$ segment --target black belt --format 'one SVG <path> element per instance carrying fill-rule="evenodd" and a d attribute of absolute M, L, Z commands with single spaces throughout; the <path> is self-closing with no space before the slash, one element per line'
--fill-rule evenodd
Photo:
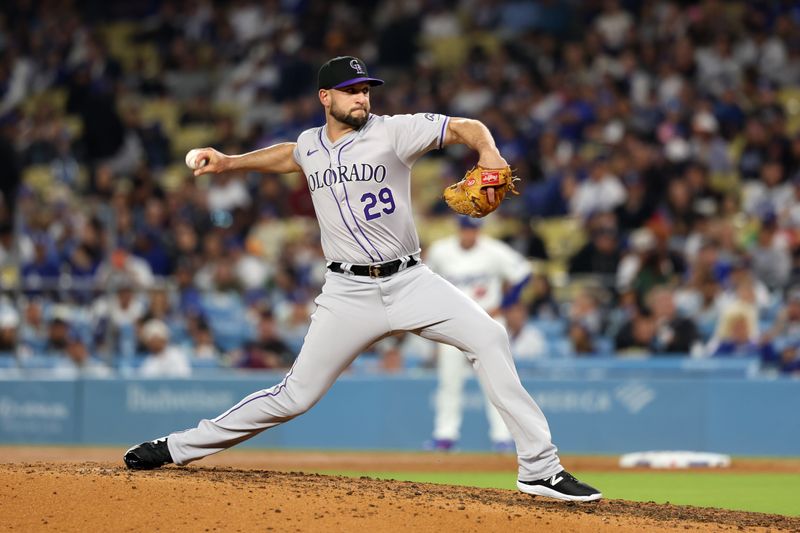
<path fill-rule="evenodd" d="M 391 276 L 399 271 L 404 262 L 401 258 L 386 263 L 367 265 L 351 265 L 348 270 L 343 269 L 341 262 L 332 262 L 326 266 L 333 272 L 342 273 L 350 272 L 355 275 L 362 276 L 368 276 L 374 278 L 381 278 Z M 413 257 L 409 256 L 408 260 L 405 264 L 407 268 L 415 265 L 419 262 Z"/>

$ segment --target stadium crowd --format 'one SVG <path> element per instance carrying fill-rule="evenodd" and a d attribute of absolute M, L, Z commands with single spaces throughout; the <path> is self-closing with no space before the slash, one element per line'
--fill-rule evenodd
<path fill-rule="evenodd" d="M 512 341 L 546 332 L 535 351 L 528 341 L 519 347 L 520 357 L 662 355 L 757 358 L 776 372 L 800 373 L 800 5 L 790 1 L 534 1 L 462 0 L 453 4 L 436 0 L 356 2 L 314 0 L 105 2 L 8 0 L 0 12 L 0 151 L 4 164 L 0 208 L 0 350 L 3 360 L 32 365 L 45 354 L 55 355 L 63 371 L 105 374 L 111 365 L 151 375 L 187 375 L 195 367 L 287 368 L 299 350 L 325 269 L 304 177 L 232 173 L 196 180 L 182 163 L 185 151 L 206 144 L 227 153 L 241 153 L 286 140 L 324 121 L 314 88 L 317 66 L 333 55 L 359 55 L 387 84 L 371 93 L 373 112 L 388 114 L 431 111 L 480 119 L 491 129 L 502 153 L 523 179 L 522 196 L 504 203 L 491 226 L 536 265 L 536 273 L 520 305 L 508 310 Z M 473 155 L 454 148 L 427 156 L 416 169 L 414 192 L 422 237 L 452 220 L 438 193 L 476 162 Z M 384 367 L 404 366 L 394 355 Z M 407 356 L 421 348 L 410 341 Z"/>

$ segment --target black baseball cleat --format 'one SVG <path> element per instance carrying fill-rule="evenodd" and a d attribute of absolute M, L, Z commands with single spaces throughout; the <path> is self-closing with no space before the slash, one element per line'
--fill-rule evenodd
<path fill-rule="evenodd" d="M 582 502 L 595 501 L 602 498 L 602 493 L 596 489 L 580 481 L 563 469 L 562 471 L 548 478 L 532 481 L 517 480 L 517 486 L 520 491 L 527 494 L 535 496 L 544 496 L 567 501 L 577 501 Z"/>
<path fill-rule="evenodd" d="M 167 438 L 162 438 L 140 444 L 129 449 L 125 454 L 123 458 L 126 465 L 129 469 L 138 470 L 146 470 L 159 468 L 162 466 L 173 462 L 167 444 Z"/>

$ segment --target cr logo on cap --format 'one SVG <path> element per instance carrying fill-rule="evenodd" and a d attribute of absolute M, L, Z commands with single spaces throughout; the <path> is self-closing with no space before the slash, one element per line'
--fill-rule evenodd
<path fill-rule="evenodd" d="M 350 61 L 350 65 L 355 71 L 358 74 L 364 75 L 365 73 L 360 63 L 357 59 L 354 59 Z"/>

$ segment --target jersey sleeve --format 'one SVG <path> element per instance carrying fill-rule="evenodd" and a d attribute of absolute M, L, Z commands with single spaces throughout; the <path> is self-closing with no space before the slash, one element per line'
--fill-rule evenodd
<path fill-rule="evenodd" d="M 300 148 L 300 143 L 298 138 L 298 141 L 293 152 L 293 157 L 295 161 L 298 165 L 302 167 L 302 163 L 300 153 L 301 155 Z"/>
<path fill-rule="evenodd" d="M 310 129 L 303 132 L 298 136 L 293 154 L 294 160 L 303 170 L 305 173 L 304 162 L 308 158 L 302 154 L 306 153 L 308 148 L 313 146 L 315 137 L 315 129 Z"/>
<path fill-rule="evenodd" d="M 385 123 L 390 141 L 398 157 L 409 167 L 420 157 L 430 150 L 441 149 L 444 145 L 444 140 L 449 117 L 440 114 L 430 113 L 418 113 L 411 115 L 397 115 L 386 118 Z"/>
<path fill-rule="evenodd" d="M 531 275 L 532 271 L 531 267 L 527 259 L 505 243 L 497 241 L 496 251 L 499 263 L 499 268 L 504 280 L 510 284 L 515 285 L 521 282 L 526 278 Z"/>

